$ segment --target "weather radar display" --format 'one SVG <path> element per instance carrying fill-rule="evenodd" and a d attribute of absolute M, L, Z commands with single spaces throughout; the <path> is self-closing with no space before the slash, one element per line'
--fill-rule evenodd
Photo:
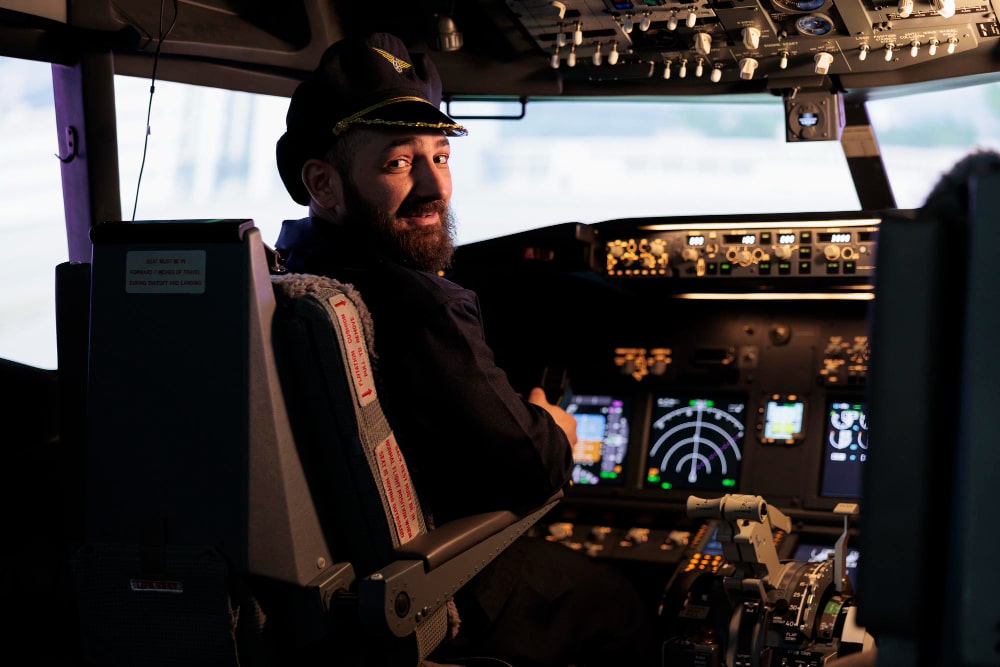
<path fill-rule="evenodd" d="M 653 411 L 645 478 L 644 483 L 647 488 L 732 490 L 736 486 L 742 454 L 746 405 L 745 400 L 728 399 L 661 397 L 656 399 Z"/>

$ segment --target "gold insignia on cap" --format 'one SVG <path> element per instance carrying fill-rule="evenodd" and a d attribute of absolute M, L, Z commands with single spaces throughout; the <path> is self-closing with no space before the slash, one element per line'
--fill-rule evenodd
<path fill-rule="evenodd" d="M 413 66 L 411 64 L 406 62 L 394 55 L 384 50 L 375 47 L 371 47 L 373 51 L 374 51 L 386 59 L 398 73 L 402 73 L 405 70 Z"/>

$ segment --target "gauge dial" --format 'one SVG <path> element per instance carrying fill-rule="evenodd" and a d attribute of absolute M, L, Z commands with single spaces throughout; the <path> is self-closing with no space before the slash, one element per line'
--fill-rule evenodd
<path fill-rule="evenodd" d="M 772 0 L 773 4 L 778 8 L 793 12 L 812 12 L 818 10 L 826 4 L 827 0 Z"/>
<path fill-rule="evenodd" d="M 744 424 L 745 402 L 740 400 L 697 398 L 662 397 L 657 399 L 654 411 L 647 462 L 646 486 L 668 489 L 727 489 L 735 487 L 742 455 L 741 448 L 745 431 Z"/>
<path fill-rule="evenodd" d="M 828 17 L 821 14 L 814 14 L 812 15 L 803 16 L 795 20 L 795 28 L 801 35 L 820 36 L 827 35 L 833 31 L 833 21 Z"/>

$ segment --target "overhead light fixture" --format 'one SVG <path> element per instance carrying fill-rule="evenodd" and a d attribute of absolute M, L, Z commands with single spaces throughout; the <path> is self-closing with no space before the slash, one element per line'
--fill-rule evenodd
<path fill-rule="evenodd" d="M 440 15 L 437 17 L 436 34 L 434 40 L 434 48 L 439 51 L 449 52 L 461 49 L 464 43 L 462 34 L 458 29 L 453 19 L 448 15 Z"/>

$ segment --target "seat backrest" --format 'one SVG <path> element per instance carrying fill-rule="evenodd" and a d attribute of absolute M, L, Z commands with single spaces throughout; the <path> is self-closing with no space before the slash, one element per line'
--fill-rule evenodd
<path fill-rule="evenodd" d="M 99 664 L 179 664 L 196 654 L 236 664 L 236 619 L 241 611 L 244 628 L 257 605 L 234 594 L 233 578 L 255 578 L 294 590 L 315 590 L 337 565 L 322 529 L 322 508 L 315 504 L 287 419 L 272 351 L 271 330 L 275 304 L 264 248 L 251 220 L 199 222 L 111 223 L 94 227 L 84 483 L 85 545 L 74 562 L 85 658 Z M 325 631 L 321 622 L 293 624 L 304 637 Z"/>
<path fill-rule="evenodd" d="M 552 506 L 548 504 L 523 518 L 504 511 L 473 517 L 428 531 L 403 458 L 379 405 L 369 348 L 372 331 L 363 303 L 351 287 L 313 276 L 270 277 L 265 247 L 251 221 L 110 224 L 95 228 L 92 273 L 85 485 L 86 542 L 73 562 L 85 659 L 96 664 L 192 664 L 193 656 L 212 664 L 244 663 L 265 637 L 277 637 L 276 664 L 287 664 L 287 654 L 327 642 L 335 653 L 361 654 L 369 665 L 415 665 L 445 638 L 448 598 Z M 335 625 L 351 620 L 362 625 L 365 635 Z"/>

